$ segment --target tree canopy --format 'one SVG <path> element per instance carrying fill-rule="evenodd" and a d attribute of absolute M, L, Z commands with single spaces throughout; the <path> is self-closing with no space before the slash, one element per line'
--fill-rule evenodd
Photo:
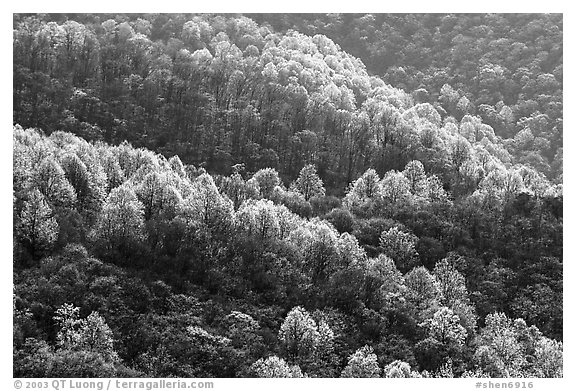
<path fill-rule="evenodd" d="M 13 14 L 13 277 L 13 371 L 15 377 L 511 377 L 563 377 L 562 15 L 330 14 Z"/>

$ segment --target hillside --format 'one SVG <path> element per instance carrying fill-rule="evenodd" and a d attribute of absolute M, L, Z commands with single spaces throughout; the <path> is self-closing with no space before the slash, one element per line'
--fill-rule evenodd
<path fill-rule="evenodd" d="M 248 376 L 273 377 L 480 377 L 562 377 L 562 225 L 561 100 L 558 113 L 519 109 L 528 95 L 494 99 L 499 83 L 483 87 L 492 98 L 487 100 L 456 75 L 438 90 L 406 77 L 402 86 L 392 77 L 393 63 L 379 70 L 361 46 L 353 57 L 336 44 L 347 27 L 363 18 L 352 16 L 332 31 L 335 42 L 323 34 L 305 34 L 324 19 L 310 15 L 313 27 L 296 26 L 290 17 L 279 22 L 271 16 L 209 15 L 14 15 L 14 377 L 225 377 Z M 512 115 L 504 128 L 492 122 L 483 113 L 482 104 Z M 549 110 L 559 91 L 535 84 L 533 94 L 551 96 L 537 102 Z M 378 15 L 363 24 L 367 31 L 389 16 Z M 433 48 L 432 68 L 442 61 L 442 48 Z M 431 30 L 446 17 L 421 21 Z M 438 30 L 440 40 L 455 33 Z M 550 56 L 548 68 L 562 59 Z M 386 39 L 375 33 L 368 42 Z M 544 115 L 548 121 L 535 131 Z"/>
<path fill-rule="evenodd" d="M 501 137 L 527 141 L 514 145 L 511 139 L 506 145 L 508 149 L 520 162 L 532 165 L 552 178 L 562 177 L 562 143 L 563 19 L 561 14 L 315 14 L 255 14 L 249 16 L 258 21 L 269 23 L 278 31 L 295 30 L 308 35 L 323 34 L 335 41 L 346 51 L 362 59 L 369 72 L 381 76 L 385 82 L 409 92 L 416 101 L 433 103 L 442 116 L 450 115 L 459 120 L 466 114 L 477 115 Z"/>

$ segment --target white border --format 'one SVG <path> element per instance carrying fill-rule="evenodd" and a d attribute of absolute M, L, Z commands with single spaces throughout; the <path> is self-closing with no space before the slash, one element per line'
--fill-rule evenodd
<path fill-rule="evenodd" d="M 572 150 L 575 146 L 574 105 L 574 25 L 575 20 L 567 1 L 524 1 L 486 0 L 473 2 L 469 1 L 421 1 L 401 2 L 360 0 L 334 3 L 326 1 L 302 0 L 292 0 L 282 3 L 270 1 L 237 1 L 231 0 L 208 2 L 165 0 L 144 4 L 139 2 L 102 0 L 96 2 L 66 1 L 51 2 L 34 0 L 4 3 L 0 14 L 2 30 L 1 38 L 3 53 L 8 57 L 2 64 L 3 86 L 12 86 L 12 13 L 61 12 L 92 13 L 97 12 L 163 12 L 269 13 L 280 13 L 297 12 L 301 13 L 350 12 L 432 13 L 443 12 L 469 13 L 484 12 L 506 13 L 511 12 L 564 13 L 564 35 L 565 39 L 564 74 L 564 111 L 565 146 L 564 185 L 566 199 L 563 212 L 567 218 L 564 227 L 564 257 L 565 261 L 564 281 L 571 282 L 574 272 L 572 256 L 575 252 L 573 236 L 574 230 L 574 175 L 576 163 Z M 0 273 L 3 277 L 0 294 L 0 312 L 5 315 L 0 342 L 1 378 L 6 389 L 13 389 L 12 378 L 12 250 L 12 142 L 12 92 L 6 87 L 2 93 L 1 108 L 5 127 L 0 137 L 0 180 L 3 185 L 0 194 L 1 205 L 0 246 L 2 257 Z M 385 379 L 367 380 L 348 380 L 340 379 L 300 381 L 294 380 L 265 380 L 254 382 L 249 379 L 223 380 L 217 390 L 248 387 L 259 389 L 268 389 L 272 386 L 281 390 L 296 387 L 310 389 L 333 387 L 340 389 L 358 386 L 377 389 L 388 386 L 422 390 L 422 387 L 446 390 L 465 390 L 474 388 L 472 379 L 404 381 L 400 383 Z M 564 305 L 564 379 L 536 379 L 534 389 L 568 390 L 571 380 L 576 378 L 572 369 L 576 367 L 574 360 L 573 310 L 571 305 Z M 564 302 L 569 304 L 574 296 L 573 284 L 564 284 Z"/>

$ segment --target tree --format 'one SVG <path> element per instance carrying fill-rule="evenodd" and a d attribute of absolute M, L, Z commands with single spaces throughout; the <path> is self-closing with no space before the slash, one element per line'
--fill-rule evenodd
<path fill-rule="evenodd" d="M 130 254 L 138 244 L 144 241 L 147 235 L 146 234 L 144 223 L 144 206 L 138 199 L 132 188 L 129 185 L 125 184 L 112 190 L 106 200 L 96 223 L 93 235 L 97 242 L 107 253 L 118 251 L 120 255 L 126 256 Z"/>
<path fill-rule="evenodd" d="M 434 277 L 424 266 L 420 266 L 413 269 L 405 275 L 405 281 L 406 291 L 405 296 L 408 302 L 412 304 L 416 310 L 420 321 L 429 316 L 427 316 L 430 311 L 435 312 L 439 305 L 438 299 L 439 297 L 439 291 Z"/>
<path fill-rule="evenodd" d="M 408 163 L 402 173 L 407 180 L 408 180 L 410 191 L 413 195 L 421 197 L 427 197 L 427 179 L 424 167 L 421 162 L 417 160 L 413 160 Z"/>
<path fill-rule="evenodd" d="M 366 254 L 365 250 L 361 247 L 357 239 L 354 235 L 345 232 L 339 235 L 336 245 L 337 253 L 339 258 L 338 263 L 340 267 L 344 267 L 357 266 L 366 260 Z"/>
<path fill-rule="evenodd" d="M 281 187 L 277 186 L 274 190 L 271 196 L 271 200 L 278 204 L 282 204 L 292 212 L 302 217 L 310 217 L 313 211 L 311 203 L 305 200 L 302 194 L 295 190 L 285 190 Z"/>
<path fill-rule="evenodd" d="M 413 234 L 400 231 L 397 227 L 393 227 L 388 230 L 381 233 L 380 238 L 380 246 L 385 254 L 394 260 L 399 270 L 405 272 L 415 267 L 418 260 L 418 254 L 415 248 L 418 238 Z"/>
<path fill-rule="evenodd" d="M 295 361 L 299 358 L 304 358 L 312 354 L 318 345 L 319 339 L 319 334 L 316 323 L 304 308 L 297 306 L 292 309 L 287 315 L 279 331 L 279 338 L 291 361 Z"/>
<path fill-rule="evenodd" d="M 125 180 L 124 172 L 120 166 L 116 157 L 107 148 L 103 150 L 104 154 L 102 161 L 102 166 L 107 178 L 107 185 L 106 192 L 107 194 L 113 189 L 121 185 Z"/>
<path fill-rule="evenodd" d="M 342 203 L 348 208 L 352 208 L 357 207 L 370 200 L 381 198 L 380 178 L 374 169 L 368 169 L 365 173 L 352 183 Z"/>
<path fill-rule="evenodd" d="M 92 312 L 82 323 L 79 331 L 80 333 L 80 345 L 86 350 L 95 352 L 101 354 L 104 359 L 109 362 L 113 362 L 118 360 L 118 356 L 114 350 L 113 343 L 113 335 L 111 330 L 105 321 L 103 317 L 96 312 Z"/>
<path fill-rule="evenodd" d="M 403 276 L 397 268 L 393 260 L 385 255 L 381 254 L 376 258 L 371 258 L 366 261 L 365 265 L 366 287 L 366 304 L 370 307 L 388 311 L 400 309 L 404 301 L 404 295 L 405 289 Z"/>
<path fill-rule="evenodd" d="M 350 210 L 343 208 L 333 208 L 329 213 L 325 214 L 322 218 L 330 223 L 341 233 L 352 233 L 354 228 L 355 223 L 355 219 Z"/>
<path fill-rule="evenodd" d="M 37 187 L 51 205 L 58 206 L 72 207 L 76 200 L 76 194 L 75 190 L 68 181 L 61 166 L 51 156 L 43 160 L 34 175 L 34 182 Z"/>
<path fill-rule="evenodd" d="M 470 101 L 466 96 L 462 96 L 458 101 L 456 108 L 460 118 L 461 117 L 462 117 L 469 113 L 472 109 L 472 106 Z"/>
<path fill-rule="evenodd" d="M 432 175 L 427 178 L 426 184 L 428 199 L 432 202 L 438 202 L 443 203 L 448 202 L 448 194 L 444 189 L 440 180 L 436 175 Z"/>
<path fill-rule="evenodd" d="M 114 362 L 118 361 L 118 357 L 113 347 L 113 339 L 112 332 L 102 317 L 96 312 L 92 312 L 86 319 L 79 319 L 79 308 L 69 304 L 65 304 L 56 310 L 54 319 L 59 326 L 60 330 L 57 335 L 57 339 L 59 348 L 64 350 L 94 352 L 98 354 L 107 362 Z"/>
<path fill-rule="evenodd" d="M 260 327 L 259 323 L 250 315 L 237 311 L 233 311 L 224 318 L 224 323 L 227 328 L 229 338 L 231 339 L 232 345 L 241 349 L 246 352 L 246 356 L 257 351 L 262 349 L 263 345 L 262 337 L 259 335 Z"/>
<path fill-rule="evenodd" d="M 52 210 L 39 190 L 34 189 L 28 193 L 27 197 L 23 202 L 22 209 L 17 217 L 15 215 L 15 233 L 19 241 L 25 248 L 29 250 L 32 256 L 36 257 L 49 250 L 57 239 L 58 235 L 58 224 L 53 214 Z"/>
<path fill-rule="evenodd" d="M 382 196 L 384 200 L 394 205 L 398 203 L 409 201 L 411 199 L 410 184 L 404 175 L 394 170 L 391 170 L 386 173 L 380 183 L 382 191 Z"/>
<path fill-rule="evenodd" d="M 410 365 L 403 361 L 399 360 L 395 360 L 384 368 L 383 377 L 390 378 L 407 378 L 420 377 L 418 373 L 412 371 Z"/>
<path fill-rule="evenodd" d="M 454 265 L 456 258 L 452 255 L 442 260 L 436 264 L 433 273 L 435 277 L 437 286 L 439 293 L 439 300 L 442 305 L 447 307 L 454 311 L 458 316 L 462 324 L 470 334 L 474 332 L 476 327 L 477 317 L 474 307 L 470 302 L 464 276 L 458 271 Z"/>
<path fill-rule="evenodd" d="M 306 201 L 313 197 L 320 197 L 324 196 L 325 192 L 323 182 L 316 173 L 316 169 L 314 165 L 311 164 L 304 166 L 300 172 L 298 177 L 294 184 L 294 188 L 303 196 Z"/>
<path fill-rule="evenodd" d="M 280 235 L 280 227 L 276 209 L 278 208 L 270 201 L 265 199 L 263 200 L 251 200 L 244 202 L 238 211 L 235 215 L 236 224 L 239 230 L 247 233 L 248 235 L 263 241 L 271 239 L 277 239 Z"/>
<path fill-rule="evenodd" d="M 535 361 L 534 365 L 535 369 L 535 373 L 537 377 L 552 378 L 563 378 L 563 343 L 544 337 L 537 342 L 534 357 L 535 355 Z"/>
<path fill-rule="evenodd" d="M 68 180 L 74 188 L 80 202 L 84 203 L 89 194 L 89 184 L 88 169 L 82 160 L 74 153 L 65 155 L 62 159 L 62 166 Z"/>
<path fill-rule="evenodd" d="M 484 189 L 487 191 L 495 192 L 499 196 L 505 201 L 509 201 L 519 193 L 523 188 L 524 186 L 521 175 L 515 169 L 498 169 L 490 172 L 482 180 L 479 185 L 479 189 Z"/>
<path fill-rule="evenodd" d="M 168 176 L 171 173 L 165 173 L 151 172 L 145 176 L 142 182 L 135 188 L 135 192 L 142 203 L 144 207 L 144 213 L 147 220 L 163 212 L 170 212 L 175 213 L 182 202 L 182 198 L 179 191 L 171 182 Z"/>
<path fill-rule="evenodd" d="M 80 209 L 91 224 L 97 218 L 106 196 L 106 191 L 108 184 L 105 172 L 100 162 L 100 159 L 93 155 L 96 152 L 91 147 L 83 156 L 87 163 L 86 163 L 75 153 L 65 155 L 62 160 L 62 166 L 69 181 L 75 189 Z"/>
<path fill-rule="evenodd" d="M 463 163 L 470 158 L 471 152 L 471 146 L 470 142 L 461 135 L 457 135 L 457 136 L 453 141 L 450 147 L 450 158 L 453 166 L 457 171 Z"/>
<path fill-rule="evenodd" d="M 49 361 L 46 372 L 44 376 L 49 377 L 76 378 L 97 378 L 118 376 L 118 372 L 113 362 L 108 362 L 99 354 L 95 352 L 83 350 L 67 350 L 61 349 L 56 351 Z"/>
<path fill-rule="evenodd" d="M 276 356 L 272 356 L 265 359 L 260 359 L 251 365 L 250 370 L 256 377 L 263 378 L 299 378 L 304 377 L 298 365 L 290 366 L 282 359 Z"/>
<path fill-rule="evenodd" d="M 231 339 L 215 334 L 199 326 L 187 326 L 185 334 L 181 337 L 186 341 L 187 351 L 186 360 L 192 364 L 194 369 L 194 373 L 218 377 L 223 376 L 229 376 L 234 373 L 233 369 L 234 363 L 237 358 L 236 351 L 231 349 Z M 178 346 L 183 342 L 178 341 Z"/>
<path fill-rule="evenodd" d="M 193 183 L 191 193 L 184 200 L 180 209 L 180 213 L 187 218 L 202 224 L 216 232 L 226 232 L 232 222 L 233 210 L 233 206 L 232 201 L 225 196 L 221 195 L 212 178 L 209 174 L 205 173 L 197 177 Z"/>
<path fill-rule="evenodd" d="M 321 319 L 318 323 L 318 334 L 317 351 L 317 355 L 321 358 L 329 357 L 332 353 L 334 348 L 334 333 L 330 327 L 327 322 Z"/>
<path fill-rule="evenodd" d="M 246 182 L 239 173 L 235 171 L 230 177 L 223 177 L 219 187 L 222 193 L 228 196 L 233 203 L 236 210 L 241 206 L 243 202 L 249 199 L 256 199 L 260 197 L 260 192 L 258 182 L 252 178 Z"/>
<path fill-rule="evenodd" d="M 460 98 L 458 93 L 453 87 L 448 84 L 444 84 L 440 91 L 440 95 L 439 100 L 443 105 L 446 110 L 451 114 L 456 113 L 456 106 Z"/>
<path fill-rule="evenodd" d="M 275 169 L 271 168 L 265 168 L 258 171 L 254 174 L 252 178 L 258 183 L 259 188 L 261 197 L 270 199 L 273 191 L 281 182 L 278 173 Z"/>
<path fill-rule="evenodd" d="M 334 228 L 323 220 L 314 219 L 304 224 L 302 224 L 291 232 L 287 240 L 297 247 L 302 257 L 304 270 L 311 280 L 315 283 L 325 282 L 331 274 L 344 266 L 341 258 L 338 253 L 338 247 L 340 236 Z"/>
<path fill-rule="evenodd" d="M 187 178 L 187 176 L 184 165 L 183 164 L 178 155 L 175 155 L 168 159 L 168 163 L 173 172 L 175 172 L 179 177 L 183 179 Z"/>
<path fill-rule="evenodd" d="M 462 345 L 467 337 L 467 331 L 460 323 L 460 319 L 453 311 L 446 307 L 442 307 L 437 311 L 435 312 L 432 318 L 425 321 L 420 325 L 423 327 L 427 328 L 429 336 L 444 344 L 449 344 Z"/>
<path fill-rule="evenodd" d="M 433 272 L 436 279 L 438 290 L 440 294 L 440 299 L 443 304 L 449 307 L 454 307 L 459 301 L 467 300 L 468 296 L 468 292 L 465 283 L 464 276 L 457 270 L 452 261 L 454 259 L 446 258 L 436 264 Z"/>
<path fill-rule="evenodd" d="M 494 313 L 488 315 L 485 321 L 487 326 L 479 332 L 478 341 L 478 347 L 475 353 L 474 358 L 481 368 L 493 377 L 513 377 L 522 376 L 526 362 L 526 358 L 522 352 L 522 348 L 515 333 L 512 320 L 502 313 Z"/>
<path fill-rule="evenodd" d="M 375 378 L 380 376 L 381 369 L 378 364 L 377 357 L 372 348 L 368 346 L 364 346 L 351 355 L 349 356 L 347 365 L 342 372 L 341 377 L 352 378 Z"/>
<path fill-rule="evenodd" d="M 297 229 L 303 222 L 301 218 L 297 215 L 291 212 L 286 206 L 282 205 L 275 205 L 275 213 L 278 220 L 279 228 L 279 238 L 284 239 L 288 238 L 291 232 Z"/>
<path fill-rule="evenodd" d="M 17 137 L 18 134 L 27 135 L 28 131 L 24 131 L 19 127 L 14 127 L 13 146 L 13 186 L 14 194 L 17 199 L 20 199 L 25 192 L 27 192 L 32 182 L 34 174 L 31 148 L 20 141 Z"/>
<path fill-rule="evenodd" d="M 562 367 L 562 343 L 543 336 L 541 332 L 534 326 L 528 327 L 522 318 L 513 321 L 502 313 L 492 313 L 486 316 L 486 326 L 480 331 L 477 341 L 477 348 L 473 358 L 483 371 L 493 377 L 520 377 L 524 376 L 543 377 L 561 377 L 563 372 Z"/>
<path fill-rule="evenodd" d="M 98 62 L 99 43 L 95 35 L 84 25 L 74 21 L 70 20 L 62 24 L 62 29 L 64 33 L 63 40 L 63 44 L 58 46 L 62 54 L 61 58 L 63 63 L 59 71 L 65 74 L 71 74 L 74 84 L 82 86 L 88 78 L 92 77 L 97 74 Z"/>
<path fill-rule="evenodd" d="M 53 360 L 54 352 L 52 347 L 46 343 L 46 341 L 33 338 L 27 338 L 24 343 L 19 349 L 14 351 L 14 368 L 13 375 L 16 377 L 33 377 L 38 378 L 45 377 Z"/>
<path fill-rule="evenodd" d="M 79 316 L 79 308 L 75 307 L 71 304 L 65 304 L 57 309 L 54 319 L 59 326 L 60 330 L 57 335 L 58 345 L 63 348 L 70 348 L 78 345 L 80 337 L 77 331 L 80 325 Z"/>

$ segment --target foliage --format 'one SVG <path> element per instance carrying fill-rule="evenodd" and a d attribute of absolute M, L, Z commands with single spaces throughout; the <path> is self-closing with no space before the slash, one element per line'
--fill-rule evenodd
<path fill-rule="evenodd" d="M 385 367 L 383 371 L 383 377 L 390 378 L 402 378 L 421 377 L 417 373 L 413 372 L 409 364 L 400 360 L 396 360 Z"/>
<path fill-rule="evenodd" d="M 133 251 L 138 244 L 146 239 L 146 233 L 144 229 L 144 206 L 137 198 L 132 188 L 126 184 L 112 190 L 106 200 L 101 213 L 95 226 L 94 237 L 97 243 L 108 253 L 119 252 L 121 256 L 126 256 Z"/>
<path fill-rule="evenodd" d="M 364 346 L 358 350 L 348 358 L 348 363 L 342 373 L 341 377 L 356 378 L 363 378 L 380 377 L 381 368 L 379 368 L 376 355 L 373 353 L 373 349 L 368 346 Z"/>
<path fill-rule="evenodd" d="M 435 339 L 444 344 L 452 343 L 461 345 L 463 344 L 467 335 L 466 329 L 461 325 L 459 317 L 453 313 L 453 311 L 446 307 L 441 307 L 433 316 L 422 324 L 421 325 L 427 328 L 430 337 Z"/>
<path fill-rule="evenodd" d="M 526 374 L 530 376 L 562 377 L 562 344 L 544 337 L 535 326 L 528 327 L 523 319 L 512 320 L 502 313 L 493 313 L 486 316 L 486 326 L 479 335 L 479 342 L 474 357 L 482 369 L 492 376 L 497 377 L 511 377 Z"/>
<path fill-rule="evenodd" d="M 376 340 L 381 368 L 400 359 L 412 368 L 442 372 L 443 376 L 460 376 L 481 371 L 498 377 L 512 373 L 533 376 L 561 376 L 562 344 L 527 327 L 519 327 L 510 341 L 511 357 L 492 352 L 490 317 L 486 321 L 487 328 L 477 331 L 478 316 L 493 308 L 500 308 L 516 287 L 525 287 L 509 307 L 520 312 L 522 302 L 549 307 L 545 298 L 561 293 L 561 256 L 536 258 L 526 252 L 511 255 L 497 243 L 463 241 L 462 233 L 485 229 L 481 224 L 493 224 L 500 231 L 504 214 L 509 215 L 506 225 L 528 241 L 533 234 L 525 231 L 525 220 L 538 208 L 549 241 L 532 244 L 533 253 L 546 255 L 562 240 L 555 233 L 561 226 L 556 196 L 518 195 L 470 215 L 466 201 L 455 200 L 456 211 L 450 212 L 434 201 L 418 202 L 409 189 L 398 210 L 371 209 L 377 217 L 366 219 L 344 206 L 320 218 L 305 220 L 280 203 L 247 192 L 237 209 L 226 194 L 234 194 L 224 178 L 182 167 L 174 158 L 170 164 L 160 156 L 128 146 L 91 145 L 63 132 L 52 138 L 15 128 L 23 164 L 36 158 L 34 149 L 24 146 L 27 138 L 36 140 L 34 146 L 45 145 L 41 162 L 51 155 L 73 156 L 61 148 L 82 150 L 81 156 L 117 162 L 123 181 L 112 186 L 107 182 L 79 181 L 107 193 L 98 218 L 92 221 L 81 203 L 53 206 L 35 186 L 25 166 L 21 166 L 14 207 L 16 243 L 18 308 L 15 312 L 15 361 L 17 368 L 29 368 L 31 374 L 107 374 L 140 372 L 155 376 L 256 375 L 250 363 L 275 355 L 302 369 L 288 366 L 291 376 L 337 376 L 342 362 L 370 339 Z M 228 303 L 228 313 L 198 312 L 189 319 L 187 307 L 173 290 L 206 289 L 206 294 L 235 301 L 248 295 L 254 317 Z M 505 257 L 484 266 L 481 259 L 454 250 L 435 264 L 433 274 L 421 266 L 408 271 L 422 256 L 415 250 L 433 242 L 449 250 L 458 242 L 468 250 L 490 248 Z M 65 316 L 60 333 L 42 343 L 53 327 L 52 312 L 68 302 L 81 303 L 88 317 L 80 318 L 76 309 Z M 341 310 L 347 319 L 315 317 L 294 303 Z M 126 280 L 120 270 L 146 271 L 170 283 Z M 40 270 L 31 268 L 23 251 L 31 251 L 30 238 L 36 238 L 35 253 Z M 279 303 L 289 314 L 285 317 L 260 312 L 270 308 L 268 303 Z M 372 355 L 358 353 L 347 372 L 356 373 L 355 363 L 372 359 Z M 405 374 L 404 364 L 389 367 L 390 374 Z M 118 308 L 128 309 L 128 319 L 117 318 Z M 349 226 L 342 234 L 329 221 Z M 515 263 L 527 255 L 536 261 L 529 264 Z M 89 311 L 107 314 L 109 329 L 98 314 Z M 442 371 L 448 359 L 453 361 L 453 369 Z M 54 177 L 67 182 L 66 170 Z M 414 202 L 408 211 L 401 206 L 406 200 Z M 112 262 L 127 269 L 106 269 Z M 111 332 L 120 336 L 111 347 Z M 276 186 L 273 194 L 290 193 Z M 554 323 L 546 322 L 547 330 L 556 330 Z M 105 263 L 89 258 L 96 253 Z M 242 187 L 239 174 L 231 174 Z M 76 158 L 68 160 L 82 167 Z M 142 327 L 154 330 L 143 334 Z"/>
<path fill-rule="evenodd" d="M 311 355 L 317 347 L 320 339 L 316 323 L 310 316 L 306 310 L 300 307 L 294 307 L 287 315 L 279 331 L 279 339 L 283 344 L 288 356 L 291 360 L 295 360 L 300 357 Z"/>
<path fill-rule="evenodd" d="M 307 165 L 300 171 L 299 175 L 294 184 L 294 189 L 302 195 L 306 201 L 313 197 L 319 197 L 324 196 L 325 192 L 322 180 L 319 177 L 316 172 L 316 168 L 312 165 Z"/>
<path fill-rule="evenodd" d="M 57 238 L 58 232 L 58 224 L 52 213 L 51 209 L 41 192 L 35 189 L 28 194 L 28 198 L 23 201 L 22 208 L 18 217 L 15 232 L 16 236 L 25 248 L 27 248 L 33 256 L 37 256 L 50 248 Z"/>
<path fill-rule="evenodd" d="M 271 168 L 265 168 L 259 170 L 254 174 L 252 178 L 258 185 L 258 187 L 261 197 L 266 198 L 270 198 L 274 190 L 280 183 L 280 179 L 276 170 Z"/>
<path fill-rule="evenodd" d="M 14 252 L 13 339 L 14 377 L 211 377 L 266 376 L 554 377 L 563 375 L 562 22 L 558 15 L 272 14 L 242 15 L 192 14 L 14 14 L 13 222 Z"/>
<path fill-rule="evenodd" d="M 400 270 L 405 271 L 409 270 L 416 266 L 415 262 L 417 261 L 418 253 L 416 252 L 415 245 L 418 238 L 414 235 L 400 231 L 396 226 L 384 232 L 380 235 L 380 246 L 383 250 L 385 254 L 394 260 Z"/>
<path fill-rule="evenodd" d="M 117 359 L 117 355 L 113 348 L 113 343 L 112 332 L 101 316 L 96 312 L 91 313 L 86 319 L 79 319 L 79 308 L 69 304 L 65 304 L 57 310 L 54 318 L 60 329 L 57 335 L 57 339 L 59 348 L 65 350 L 77 350 L 98 353 L 106 362 L 113 362 Z"/>
<path fill-rule="evenodd" d="M 276 356 L 272 356 L 265 359 L 260 359 L 251 365 L 251 370 L 255 375 L 256 377 L 267 378 L 294 378 L 303 377 L 302 373 L 297 365 L 291 367 L 282 359 Z"/>

